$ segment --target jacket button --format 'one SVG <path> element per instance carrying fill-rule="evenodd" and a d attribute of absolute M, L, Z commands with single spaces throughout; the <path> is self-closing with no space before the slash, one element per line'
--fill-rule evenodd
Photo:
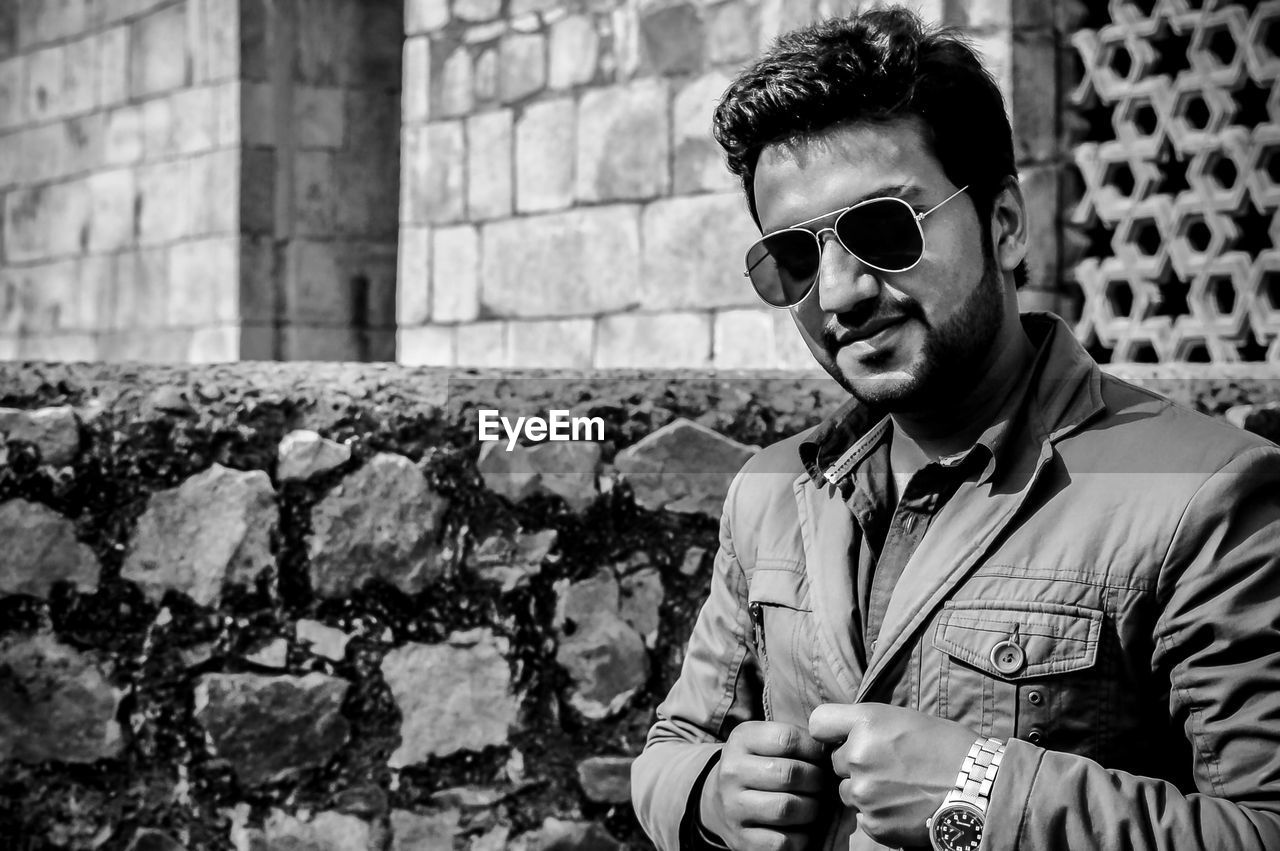
<path fill-rule="evenodd" d="M 1039 745 L 1043 739 L 1043 732 L 1037 729 L 1030 730 L 1026 736 L 1026 740 L 1033 745 Z"/>
<path fill-rule="evenodd" d="M 1006 639 L 996 644 L 991 650 L 990 659 L 993 665 L 998 672 L 1005 675 L 1011 675 L 1022 669 L 1025 663 L 1025 652 L 1019 644 L 1011 640 Z"/>
<path fill-rule="evenodd" d="M 1043 696 L 1041 692 L 1037 690 L 1032 690 L 1027 695 L 1028 702 L 1035 706 L 1040 706 L 1043 702 Z"/>

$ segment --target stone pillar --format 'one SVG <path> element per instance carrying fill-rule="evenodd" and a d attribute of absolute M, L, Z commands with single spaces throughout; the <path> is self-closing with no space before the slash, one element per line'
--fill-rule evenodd
<path fill-rule="evenodd" d="M 403 0 L 287 0 L 266 5 L 266 61 L 245 71 L 254 94 L 245 103 L 246 121 L 262 133 L 246 143 L 267 174 L 246 176 L 272 188 L 272 203 L 259 205 L 261 230 L 246 234 L 247 247 L 257 262 L 242 284 L 254 294 L 255 347 L 244 352 L 245 357 L 293 360 L 389 360 L 394 358 L 395 271 L 399 169 L 398 139 Z"/>

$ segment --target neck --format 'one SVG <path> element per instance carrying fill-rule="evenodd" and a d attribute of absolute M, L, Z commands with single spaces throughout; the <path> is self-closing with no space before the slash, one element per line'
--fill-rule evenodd
<path fill-rule="evenodd" d="M 921 466 L 929 461 L 965 450 L 994 422 L 1006 400 L 1029 365 L 1034 355 L 1034 348 L 1021 327 L 1021 323 L 1015 320 L 1011 334 L 1001 335 L 984 362 L 975 373 L 981 377 L 965 394 L 950 397 L 945 407 L 892 413 L 896 436 L 902 436 L 912 445 L 899 448 L 904 461 L 914 455 Z"/>

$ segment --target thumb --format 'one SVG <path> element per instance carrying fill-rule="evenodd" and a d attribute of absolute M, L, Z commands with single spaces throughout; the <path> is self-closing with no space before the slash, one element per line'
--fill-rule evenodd
<path fill-rule="evenodd" d="M 861 706 L 854 704 L 824 704 L 817 707 L 812 713 L 809 719 L 809 730 L 812 737 L 826 744 L 840 744 L 849 738 L 853 728 L 861 722 L 864 714 Z"/>

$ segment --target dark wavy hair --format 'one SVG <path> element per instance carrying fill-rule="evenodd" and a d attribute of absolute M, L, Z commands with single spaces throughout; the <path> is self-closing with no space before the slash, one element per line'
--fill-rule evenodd
<path fill-rule="evenodd" d="M 847 17 L 829 19 L 780 36 L 761 59 L 738 76 L 723 95 L 714 113 L 713 134 L 724 150 L 729 171 L 740 177 L 752 217 L 760 224 L 752 185 L 761 150 L 772 144 L 801 142 L 806 136 L 846 122 L 886 122 L 915 115 L 923 124 L 925 140 L 953 185 L 967 185 L 987 236 L 993 204 L 1006 177 L 1016 177 L 1011 125 L 997 84 L 963 36 L 951 29 L 926 27 L 916 14 L 902 7 L 880 8 Z M 1025 263 L 1014 273 L 1018 287 L 1026 281 Z"/>

